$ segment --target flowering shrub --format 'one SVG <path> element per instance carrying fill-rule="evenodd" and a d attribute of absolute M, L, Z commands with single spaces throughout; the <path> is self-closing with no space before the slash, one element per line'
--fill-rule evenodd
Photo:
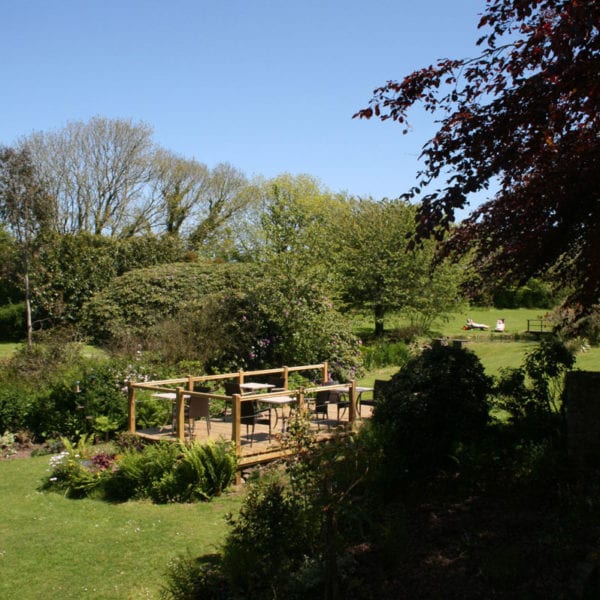
<path fill-rule="evenodd" d="M 7 431 L 2 435 L 0 435 L 0 458 L 6 458 L 16 453 L 15 446 L 15 435 Z"/>
<path fill-rule="evenodd" d="M 87 438 L 83 437 L 77 445 L 72 444 L 63 437 L 65 450 L 52 456 L 49 461 L 49 474 L 42 485 L 43 489 L 51 489 L 63 492 L 67 497 L 80 498 L 88 496 L 99 489 L 115 463 L 115 455 L 100 452 L 93 454 Z"/>

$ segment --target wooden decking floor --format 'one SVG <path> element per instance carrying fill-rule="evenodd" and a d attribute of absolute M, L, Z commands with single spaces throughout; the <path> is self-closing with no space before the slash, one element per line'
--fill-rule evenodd
<path fill-rule="evenodd" d="M 253 457 L 258 457 L 280 452 L 282 437 L 285 433 L 282 429 L 281 416 L 276 423 L 273 415 L 271 436 L 269 440 L 269 427 L 267 423 L 257 423 L 252 434 L 252 428 L 242 425 L 241 432 L 241 459 L 251 461 Z M 210 436 L 207 429 L 206 419 L 196 420 L 192 436 L 190 437 L 186 423 L 186 440 L 202 441 L 223 439 L 232 440 L 232 425 L 231 415 L 210 418 Z M 317 439 L 325 439 L 331 436 L 337 428 L 344 429 L 348 424 L 348 410 L 341 413 L 339 423 L 337 419 L 337 407 L 332 405 L 328 407 L 327 419 L 311 420 L 311 429 L 317 433 Z M 175 441 L 177 437 L 170 423 L 160 428 L 137 430 L 138 435 L 153 440 L 170 440 Z M 372 406 L 362 406 L 359 420 L 370 418 L 372 410 Z"/>

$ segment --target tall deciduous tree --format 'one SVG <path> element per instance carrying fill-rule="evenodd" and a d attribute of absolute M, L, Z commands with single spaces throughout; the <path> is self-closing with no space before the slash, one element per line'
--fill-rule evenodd
<path fill-rule="evenodd" d="M 160 219 L 164 221 L 163 226 L 168 234 L 179 235 L 184 227 L 190 222 L 195 210 L 200 206 L 207 194 L 209 186 L 209 171 L 206 166 L 194 160 L 185 159 L 170 152 L 161 149 L 156 152 L 154 159 L 154 185 Z"/>
<path fill-rule="evenodd" d="M 42 184 L 26 150 L 16 150 L 12 148 L 1 148 L 0 153 L 0 216 L 4 221 L 15 238 L 21 253 L 25 295 L 27 336 L 28 346 L 32 347 L 32 320 L 30 278 L 30 264 L 36 238 L 51 216 L 50 197 Z"/>
<path fill-rule="evenodd" d="M 370 200 L 361 200 L 352 204 L 344 219 L 338 224 L 336 262 L 336 268 L 341 278 L 341 297 L 350 307 L 371 311 L 374 317 L 376 336 L 384 334 L 384 318 L 391 311 L 401 311 L 415 323 L 427 328 L 436 317 L 441 317 L 455 309 L 459 300 L 460 275 L 456 269 L 445 263 L 434 265 L 434 255 L 435 243 L 429 239 L 417 248 L 409 249 L 409 239 L 414 232 L 416 208 L 406 202 L 385 200 L 377 202 Z"/>
<path fill-rule="evenodd" d="M 269 262 L 275 270 L 291 279 L 312 279 L 324 283 L 328 282 L 330 271 L 328 264 L 335 242 L 331 234 L 330 224 L 346 209 L 345 199 L 332 194 L 321 186 L 317 180 L 307 175 L 294 176 L 285 174 L 265 182 L 260 217 L 260 230 L 261 238 L 257 254 L 262 262 Z"/>
<path fill-rule="evenodd" d="M 406 195 L 413 198 L 434 181 L 445 180 L 441 188 L 424 196 L 418 219 L 419 234 L 441 236 L 455 219 L 455 210 L 465 207 L 471 193 L 486 190 L 491 182 L 498 182 L 499 191 L 454 230 L 446 249 L 462 252 L 475 247 L 475 267 L 485 280 L 497 282 L 501 278 L 523 282 L 554 267 L 562 283 L 571 284 L 570 302 L 579 302 L 584 312 L 599 301 L 600 292 L 600 3 L 596 0 L 488 0 L 478 27 L 484 31 L 478 42 L 483 51 L 474 59 L 444 60 L 376 89 L 370 105 L 354 116 L 395 120 L 407 131 L 407 110 L 421 101 L 429 112 L 443 115 L 438 133 L 423 147 L 424 166 L 417 185 Z"/>
<path fill-rule="evenodd" d="M 134 123 L 128 120 L 96 117 L 87 122 L 72 122 L 60 131 L 48 133 L 36 133 L 21 141 L 21 147 L 26 148 L 55 200 L 55 230 L 59 233 L 78 233 L 83 232 L 120 237 L 134 234 L 148 228 L 148 215 L 150 208 L 145 205 L 147 185 L 150 181 L 153 149 L 151 128 L 143 123 Z"/>

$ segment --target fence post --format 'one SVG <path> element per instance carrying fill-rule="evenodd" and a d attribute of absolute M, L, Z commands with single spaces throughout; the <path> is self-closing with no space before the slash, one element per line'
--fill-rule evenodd
<path fill-rule="evenodd" d="M 180 442 L 185 442 L 185 424 L 184 387 L 177 387 L 176 397 L 177 417 L 177 437 Z"/>
<path fill-rule="evenodd" d="M 241 396 L 238 394 L 234 394 L 232 398 L 232 440 L 234 444 L 236 454 L 238 458 L 241 457 Z"/>
<path fill-rule="evenodd" d="M 287 391 L 288 387 L 288 367 L 284 365 L 283 370 L 284 387 Z"/>
<path fill-rule="evenodd" d="M 322 379 L 323 383 L 324 383 L 328 382 L 329 378 L 328 369 L 328 363 L 326 360 L 323 364 L 323 375 Z"/>
<path fill-rule="evenodd" d="M 130 380 L 128 383 L 128 433 L 135 433 L 136 429 L 136 417 L 135 394 L 135 388 Z"/>

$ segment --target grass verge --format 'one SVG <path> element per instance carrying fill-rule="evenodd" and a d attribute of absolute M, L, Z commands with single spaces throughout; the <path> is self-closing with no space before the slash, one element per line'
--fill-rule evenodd
<path fill-rule="evenodd" d="M 181 554 L 196 556 L 215 551 L 226 533 L 224 518 L 227 513 L 237 511 L 240 501 L 239 494 L 227 494 L 208 503 L 159 505 L 143 502 L 112 504 L 89 499 L 71 500 L 54 493 L 37 491 L 48 466 L 49 456 L 0 461 L 0 496 L 3 502 L 0 517 L 0 598 L 44 598 L 79 599 L 83 597 L 98 599 L 159 599 L 163 576 L 170 560 Z"/>

